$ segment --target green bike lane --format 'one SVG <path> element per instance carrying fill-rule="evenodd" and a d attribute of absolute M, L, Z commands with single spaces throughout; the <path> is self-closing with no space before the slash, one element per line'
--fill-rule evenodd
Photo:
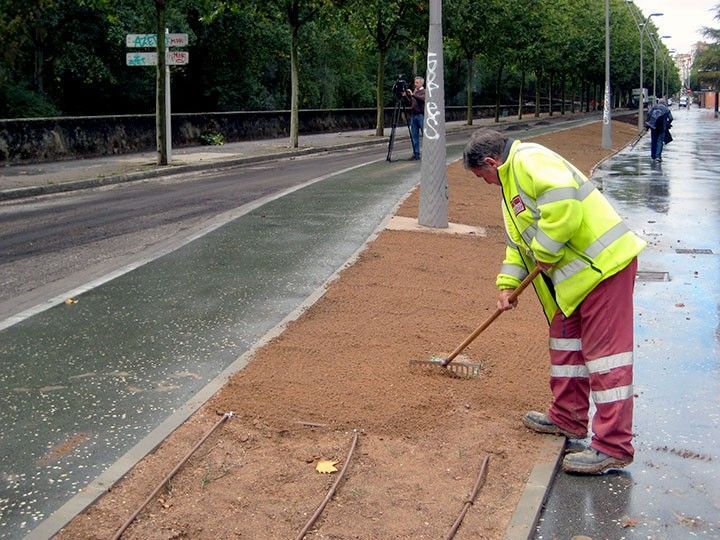
<path fill-rule="evenodd" d="M 90 500 L 129 467 L 115 467 L 109 478 L 104 473 L 120 460 L 132 465 L 214 392 L 211 382 L 230 365 L 239 370 L 238 358 L 301 305 L 357 251 L 420 177 L 418 164 L 381 162 L 346 171 L 283 196 L 166 255 L 77 297 L 77 304 L 62 303 L 0 331 L 0 448 L 0 516 L 0 538 L 22 537 L 83 489 Z M 64 518 L 59 515 L 39 529 L 49 534 Z M 78 501 L 60 513 L 70 515 L 89 501 Z M 142 440 L 163 424 L 150 442 Z"/>

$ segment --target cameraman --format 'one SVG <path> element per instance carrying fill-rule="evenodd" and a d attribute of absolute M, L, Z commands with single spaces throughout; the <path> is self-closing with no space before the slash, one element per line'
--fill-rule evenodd
<path fill-rule="evenodd" d="M 406 94 L 411 102 L 411 123 L 410 123 L 413 154 L 412 160 L 420 160 L 420 137 L 423 129 L 424 121 L 425 94 L 424 81 L 423 77 L 417 76 L 414 80 L 414 91 L 410 89 L 406 89 Z"/>

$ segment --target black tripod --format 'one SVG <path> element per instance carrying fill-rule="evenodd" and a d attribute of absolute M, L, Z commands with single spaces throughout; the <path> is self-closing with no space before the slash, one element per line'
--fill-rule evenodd
<path fill-rule="evenodd" d="M 387 157 L 388 162 L 392 162 L 392 154 L 395 138 L 396 129 L 401 116 L 407 126 L 411 142 L 412 140 L 412 135 L 410 127 L 410 119 L 407 112 L 405 92 L 407 88 L 407 83 L 400 78 L 393 87 L 393 91 L 395 98 L 395 104 L 392 118 L 391 131 L 389 142 Z"/>

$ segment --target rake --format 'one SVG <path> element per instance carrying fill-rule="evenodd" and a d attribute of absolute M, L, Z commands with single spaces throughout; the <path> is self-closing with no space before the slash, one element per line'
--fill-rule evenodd
<path fill-rule="evenodd" d="M 498 318 L 503 311 L 499 308 L 489 317 L 460 344 L 445 358 L 434 356 L 428 360 L 418 360 L 414 359 L 410 360 L 410 364 L 430 365 L 444 367 L 449 371 L 451 375 L 462 378 L 474 378 L 480 376 L 481 365 L 467 362 L 452 362 L 456 357 L 468 346 L 488 327 Z M 514 302 L 536 276 L 540 275 L 541 269 L 537 266 L 532 272 L 528 274 L 507 300 L 511 303 Z"/>

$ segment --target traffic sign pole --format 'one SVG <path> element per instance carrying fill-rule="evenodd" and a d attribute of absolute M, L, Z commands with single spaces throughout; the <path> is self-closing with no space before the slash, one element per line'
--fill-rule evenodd
<path fill-rule="evenodd" d="M 171 140 L 172 132 L 171 125 L 172 121 L 171 117 L 170 70 L 166 54 L 165 73 L 166 71 L 165 80 L 165 108 L 166 130 L 166 134 L 165 138 L 167 162 L 170 163 L 172 160 L 172 138 Z M 169 31 L 166 27 L 165 33 L 166 37 L 166 44 L 170 42 L 169 37 Z"/>
<path fill-rule="evenodd" d="M 165 27 L 165 11 L 163 2 L 156 2 L 157 14 L 157 30 L 165 30 L 156 34 L 126 34 L 126 47 L 131 48 L 155 48 L 155 52 L 126 52 L 126 62 L 128 66 L 156 66 L 156 135 L 158 159 L 158 164 L 166 166 L 172 159 L 171 84 L 169 65 L 186 65 L 189 61 L 189 53 L 185 51 L 171 51 L 169 47 L 188 46 L 188 34 L 170 34 L 169 29 Z M 157 35 L 163 35 L 164 39 L 158 40 Z"/>

